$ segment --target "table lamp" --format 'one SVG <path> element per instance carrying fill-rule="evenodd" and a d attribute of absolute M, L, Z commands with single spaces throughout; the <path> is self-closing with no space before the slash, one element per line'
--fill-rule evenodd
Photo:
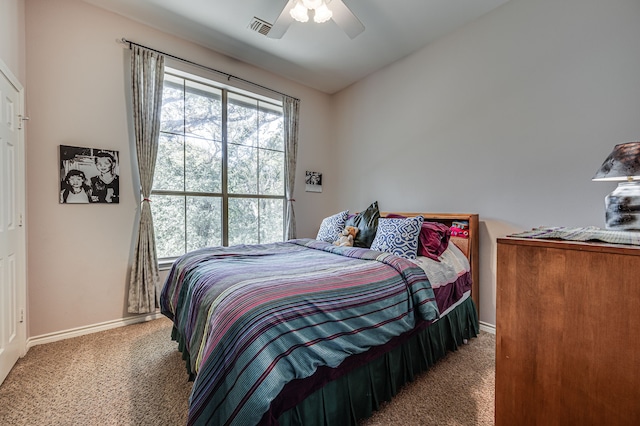
<path fill-rule="evenodd" d="M 640 142 L 630 142 L 616 145 L 592 179 L 594 181 L 619 181 L 617 188 L 605 198 L 606 216 L 606 229 L 619 230 L 640 230 L 640 181 Z"/>

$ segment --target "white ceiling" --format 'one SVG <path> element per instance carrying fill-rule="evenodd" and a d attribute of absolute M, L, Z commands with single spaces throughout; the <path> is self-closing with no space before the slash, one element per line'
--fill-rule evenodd
<path fill-rule="evenodd" d="M 504 0 L 343 0 L 365 26 L 365 31 L 351 40 L 332 20 L 323 24 L 294 22 L 281 39 L 272 39 L 247 28 L 254 16 L 272 24 L 288 0 L 83 0 L 90 3 L 217 51 L 327 93 L 335 93 L 371 73 L 411 53 L 508 1 Z M 167 52 L 178 56 L 180 52 Z M 161 46 L 149 46 L 161 50 Z"/>

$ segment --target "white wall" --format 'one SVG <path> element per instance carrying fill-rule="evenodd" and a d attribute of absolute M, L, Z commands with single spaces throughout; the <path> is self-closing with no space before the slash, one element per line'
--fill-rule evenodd
<path fill-rule="evenodd" d="M 272 74 L 76 0 L 26 0 L 27 86 L 27 107 L 30 118 L 27 144 L 28 210 L 28 256 L 29 336 L 33 337 L 127 317 L 126 302 L 128 276 L 138 204 L 135 189 L 138 178 L 132 166 L 129 125 L 127 114 L 127 60 L 129 51 L 115 41 L 122 37 L 258 83 L 301 99 L 300 139 L 297 181 L 304 182 L 304 170 L 320 170 L 333 175 L 334 159 L 327 148 L 330 108 L 330 97 Z M 62 144 L 120 150 L 121 197 L 119 205 L 59 205 L 58 200 L 58 147 Z M 313 236 L 322 218 L 335 210 L 328 195 L 338 184 L 328 181 L 323 195 L 304 193 L 304 185 L 298 184 L 295 193 L 299 236 Z"/>
<path fill-rule="evenodd" d="M 431 45 L 351 86 L 335 96 L 335 112 L 340 188 L 338 203 L 345 208 L 361 209 L 377 198 L 383 211 L 479 212 L 481 221 L 480 320 L 495 325 L 496 267 L 496 237 L 542 225 L 569 226 L 604 226 L 604 197 L 616 184 L 590 181 L 592 176 L 616 143 L 640 140 L 640 0 L 512 0 L 501 7 Z"/>
<path fill-rule="evenodd" d="M 26 77 L 25 66 L 25 11 L 24 0 L 2 0 L 0 3 L 0 59 L 4 62 L 14 75 L 21 83 L 24 87 Z"/>
<path fill-rule="evenodd" d="M 285 92 L 302 100 L 296 202 L 299 236 L 314 236 L 321 218 L 343 207 L 358 211 L 377 199 L 384 210 L 480 213 L 481 221 L 481 321 L 495 325 L 495 238 L 538 225 L 603 226 L 603 198 L 615 185 L 589 180 L 615 143 L 640 139 L 640 51 L 638 47 L 640 4 L 637 0 L 513 0 L 465 27 L 331 97 L 77 0 L 6 0 L 0 3 L 0 55 L 26 87 L 29 122 L 27 137 L 27 174 L 29 337 L 126 317 L 126 289 L 137 207 L 126 111 L 126 50 L 114 40 L 124 37 Z M 102 147 L 121 151 L 122 201 L 118 206 L 70 206 L 58 204 L 57 151 L 60 144 Z M 323 171 L 323 194 L 304 193 L 304 170 Z M 26 44 L 22 35 L 21 17 L 26 16 Z"/>

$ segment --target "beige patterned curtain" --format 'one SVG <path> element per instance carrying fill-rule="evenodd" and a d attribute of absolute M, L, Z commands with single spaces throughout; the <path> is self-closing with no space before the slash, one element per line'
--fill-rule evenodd
<path fill-rule="evenodd" d="M 132 44 L 131 49 L 133 117 L 137 159 L 141 186 L 142 197 L 138 237 L 136 242 L 129 286 L 128 313 L 145 313 L 154 312 L 159 306 L 158 284 L 159 280 L 153 223 L 149 197 L 152 186 L 156 159 L 157 155 L 162 97 L 164 69 L 164 56 L 160 54 Z"/>
<path fill-rule="evenodd" d="M 298 137 L 299 105 L 299 100 L 288 96 L 283 96 L 284 128 L 284 136 L 286 157 L 285 162 L 286 196 L 285 229 L 285 240 L 296 238 L 296 227 L 294 210 L 293 205 L 294 200 L 293 198 L 295 179 L 297 155 Z"/>

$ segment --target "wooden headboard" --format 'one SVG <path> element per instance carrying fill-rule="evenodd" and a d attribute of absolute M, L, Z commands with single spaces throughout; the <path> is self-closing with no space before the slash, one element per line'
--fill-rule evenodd
<path fill-rule="evenodd" d="M 385 217 L 386 215 L 391 213 L 410 217 L 421 215 L 425 220 L 429 221 L 442 223 L 450 227 L 453 221 L 467 221 L 469 225 L 469 238 L 451 237 L 450 242 L 453 242 L 468 258 L 471 266 L 472 286 L 471 296 L 479 314 L 479 214 L 438 213 L 395 212 L 381 212 L 381 217 Z"/>

